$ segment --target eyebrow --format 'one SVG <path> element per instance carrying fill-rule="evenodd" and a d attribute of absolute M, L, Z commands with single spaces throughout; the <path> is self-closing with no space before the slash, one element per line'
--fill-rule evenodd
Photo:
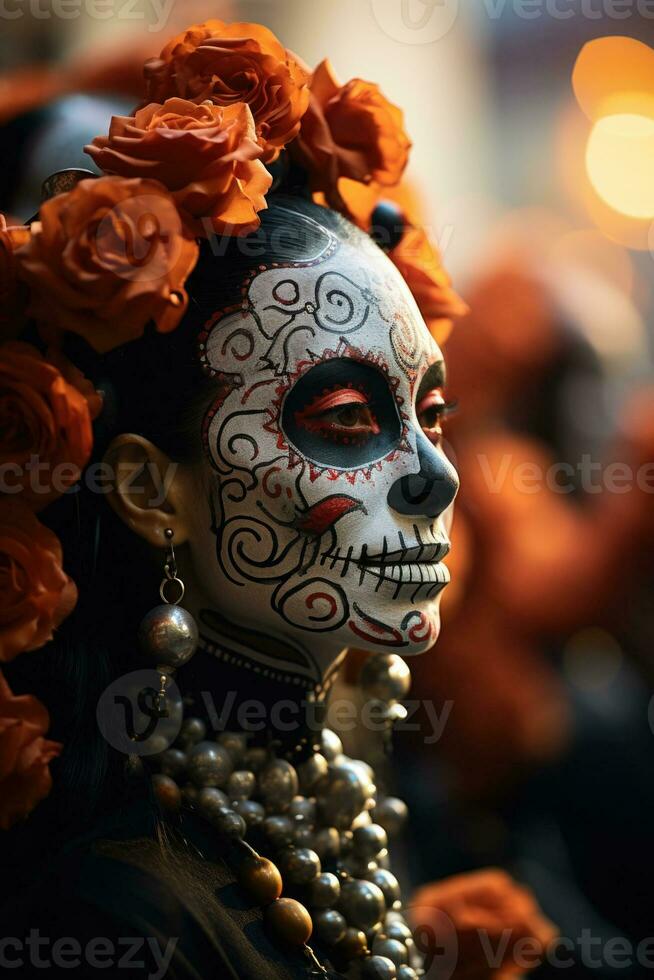
<path fill-rule="evenodd" d="M 446 381 L 446 373 L 444 361 L 442 359 L 430 364 L 422 378 L 417 393 L 417 399 L 419 399 L 430 391 L 436 388 L 444 388 Z"/>

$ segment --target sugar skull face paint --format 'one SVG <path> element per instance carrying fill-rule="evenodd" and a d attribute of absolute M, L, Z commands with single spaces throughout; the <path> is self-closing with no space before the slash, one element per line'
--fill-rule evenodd
<path fill-rule="evenodd" d="M 319 665 L 348 645 L 413 654 L 430 647 L 439 632 L 439 595 L 449 579 L 443 560 L 449 549 L 446 515 L 459 487 L 456 473 L 441 448 L 439 422 L 444 411 L 442 354 L 427 330 L 407 287 L 387 257 L 363 234 L 347 243 L 327 232 L 323 252 L 307 262 L 284 267 L 259 267 L 245 284 L 241 307 L 216 311 L 201 334 L 199 352 L 205 371 L 223 381 L 222 394 L 205 414 L 202 443 L 213 474 L 210 481 L 211 535 L 198 535 L 193 546 L 216 618 L 256 630 L 293 651 L 295 674 L 319 675 Z M 278 654 L 260 655 L 274 668 Z"/>

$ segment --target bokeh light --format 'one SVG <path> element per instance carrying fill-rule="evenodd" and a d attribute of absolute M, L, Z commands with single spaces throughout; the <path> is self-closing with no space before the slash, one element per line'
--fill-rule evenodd
<path fill-rule="evenodd" d="M 641 219 L 654 218 L 654 119 L 637 114 L 623 113 L 600 118 L 594 125 L 589 136 L 586 149 L 586 165 L 589 178 L 595 190 L 608 205 L 626 216 Z"/>

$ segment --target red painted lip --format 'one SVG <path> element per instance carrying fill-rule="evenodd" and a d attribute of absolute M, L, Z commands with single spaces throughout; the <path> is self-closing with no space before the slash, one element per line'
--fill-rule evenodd
<path fill-rule="evenodd" d="M 299 515 L 294 525 L 299 531 L 318 536 L 323 534 L 332 527 L 345 515 L 354 511 L 366 512 L 364 505 L 358 500 L 347 495 L 336 494 L 328 496 L 311 507 L 304 513 Z"/>

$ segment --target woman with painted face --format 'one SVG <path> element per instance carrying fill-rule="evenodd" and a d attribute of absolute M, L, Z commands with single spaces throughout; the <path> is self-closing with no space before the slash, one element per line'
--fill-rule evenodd
<path fill-rule="evenodd" d="M 3 958 L 24 976 L 43 968 L 86 976 L 126 968 L 141 976 L 272 978 L 341 975 L 414 980 L 434 956 L 433 942 L 420 951 L 410 931 L 387 845 L 404 820 L 404 805 L 377 785 L 370 765 L 345 756 L 338 736 L 325 725 L 329 691 L 349 644 L 370 651 L 361 679 L 377 729 L 387 731 L 401 714 L 410 676 L 402 655 L 420 654 L 436 641 L 456 473 L 440 442 L 445 413 L 443 356 L 424 318 L 439 331 L 462 308 L 434 254 L 401 249 L 416 228 L 388 228 L 400 212 L 372 203 L 363 217 L 343 196 L 342 177 L 379 187 L 399 181 L 408 149 L 399 111 L 367 82 L 339 86 L 326 62 L 311 75 L 262 27 L 211 22 L 187 30 L 146 67 L 149 102 L 86 148 L 106 177 L 62 173 L 48 182 L 49 197 L 31 227 L 3 227 L 6 341 L 2 344 L 4 486 L 0 506 L 0 545 L 7 586 L 0 639 L 2 713 L 15 740 L 0 769 L 4 787 Z M 531 906 L 529 929 L 544 944 L 551 933 Z M 365 229 L 377 222 L 387 231 L 386 255 Z"/>

